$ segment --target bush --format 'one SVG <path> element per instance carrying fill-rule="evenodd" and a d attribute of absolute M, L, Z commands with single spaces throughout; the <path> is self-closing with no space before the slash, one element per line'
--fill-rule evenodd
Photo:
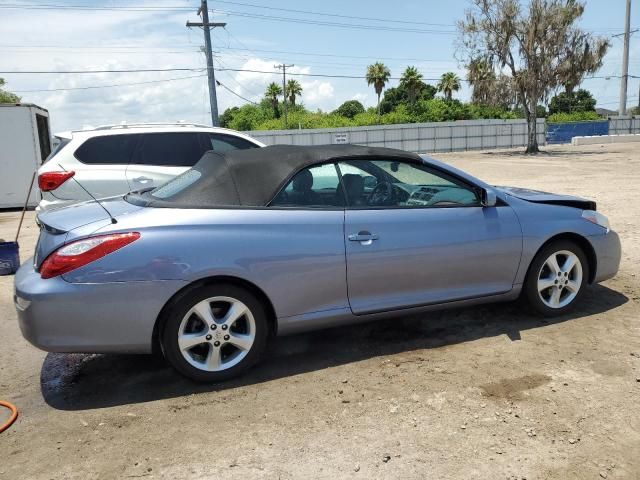
<path fill-rule="evenodd" d="M 591 121 L 602 120 L 602 117 L 598 115 L 595 111 L 580 111 L 582 112 L 564 113 L 554 113 L 550 115 L 546 120 L 550 123 L 561 123 L 570 122 L 587 121 Z"/>
<path fill-rule="evenodd" d="M 336 110 L 332 113 L 348 118 L 353 119 L 357 114 L 364 113 L 365 109 L 361 102 L 354 100 L 350 100 L 345 102 Z"/>

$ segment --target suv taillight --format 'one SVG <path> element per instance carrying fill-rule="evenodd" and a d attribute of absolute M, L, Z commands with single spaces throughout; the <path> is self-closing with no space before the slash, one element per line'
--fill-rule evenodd
<path fill-rule="evenodd" d="M 75 241 L 63 246 L 49 255 L 42 264 L 40 268 L 41 278 L 46 279 L 61 275 L 76 269 L 101 258 L 131 243 L 140 238 L 140 233 L 136 232 L 129 232 L 127 233 L 121 233 L 96 236 Z"/>
<path fill-rule="evenodd" d="M 55 171 L 53 172 L 47 172 L 43 173 L 38 176 L 38 183 L 39 187 L 42 192 L 46 192 L 57 189 L 59 187 L 66 181 L 75 175 L 75 171 Z"/>

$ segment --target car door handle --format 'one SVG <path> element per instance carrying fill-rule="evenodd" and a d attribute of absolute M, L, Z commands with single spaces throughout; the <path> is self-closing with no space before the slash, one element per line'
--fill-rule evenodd
<path fill-rule="evenodd" d="M 362 231 L 356 234 L 352 234 L 348 235 L 348 241 L 356 241 L 361 242 L 362 245 L 370 245 L 374 240 L 378 240 L 379 236 L 376 234 L 372 234 L 366 231 Z"/>
<path fill-rule="evenodd" d="M 148 177 L 142 176 L 134 178 L 133 177 L 133 181 L 139 183 L 147 183 L 152 181 L 152 179 Z"/>

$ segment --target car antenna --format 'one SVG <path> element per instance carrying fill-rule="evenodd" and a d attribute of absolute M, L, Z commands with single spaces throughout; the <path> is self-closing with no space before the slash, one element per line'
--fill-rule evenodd
<path fill-rule="evenodd" d="M 116 224 L 117 222 L 116 218 L 112 215 L 102 203 L 82 185 L 75 177 L 76 176 L 72 176 L 72 178 L 90 197 L 106 212 L 110 219 L 112 224 Z M 58 165 L 63 171 L 68 172 L 63 166 L 58 163 Z"/>

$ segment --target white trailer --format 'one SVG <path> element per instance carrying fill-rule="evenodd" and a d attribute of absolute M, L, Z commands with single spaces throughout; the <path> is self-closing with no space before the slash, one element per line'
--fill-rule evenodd
<path fill-rule="evenodd" d="M 51 152 L 51 140 L 48 111 L 33 104 L 24 103 L 14 104 L 0 104 L 0 208 L 11 208 L 20 207 L 24 205 L 33 173 L 39 168 Z M 36 206 L 40 200 L 40 193 L 38 188 L 35 184 L 27 205 L 32 207 Z"/>

